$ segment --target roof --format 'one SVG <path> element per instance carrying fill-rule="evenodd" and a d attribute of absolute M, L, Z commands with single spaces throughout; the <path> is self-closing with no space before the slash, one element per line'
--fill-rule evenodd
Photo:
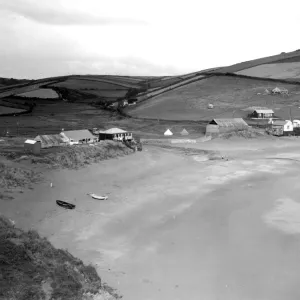
<path fill-rule="evenodd" d="M 222 127 L 248 127 L 248 124 L 241 118 L 232 118 L 230 119 L 214 119 L 208 124 L 214 124 L 218 125 Z"/>
<path fill-rule="evenodd" d="M 274 111 L 270 109 L 257 109 L 255 111 L 258 113 L 270 114 L 275 112 Z"/>
<path fill-rule="evenodd" d="M 92 139 L 96 137 L 88 130 L 74 130 L 72 131 L 64 131 L 61 133 L 67 137 L 67 138 L 75 140 L 79 140 L 91 138 Z"/>
<path fill-rule="evenodd" d="M 34 140 L 28 139 L 24 142 L 27 144 L 34 144 L 38 141 Z"/>
<path fill-rule="evenodd" d="M 287 123 L 291 121 L 288 120 L 274 120 L 272 124 L 276 126 L 283 126 Z"/>
<path fill-rule="evenodd" d="M 36 141 L 40 141 L 43 148 L 46 147 L 57 146 L 68 141 L 66 138 L 59 134 L 55 134 L 57 135 L 40 135 L 35 138 Z"/>
<path fill-rule="evenodd" d="M 251 106 L 252 107 L 248 107 L 242 110 L 246 111 L 250 111 L 265 110 L 269 110 L 269 108 L 265 107 Z"/>
<path fill-rule="evenodd" d="M 128 132 L 118 128 L 112 128 L 110 129 L 109 129 L 105 131 L 99 131 L 99 133 L 114 134 L 126 133 Z"/>

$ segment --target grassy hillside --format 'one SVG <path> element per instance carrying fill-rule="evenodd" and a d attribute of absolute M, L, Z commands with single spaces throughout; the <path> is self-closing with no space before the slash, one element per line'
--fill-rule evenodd
<path fill-rule="evenodd" d="M 31 82 L 29 81 L 31 80 L 22 79 L 6 78 L 0 78 L 0 88 L 3 87 L 7 87 L 13 85 L 27 83 Z"/>
<path fill-rule="evenodd" d="M 298 101 L 299 97 L 296 93 L 300 90 L 300 86 L 291 84 L 279 85 L 273 82 L 226 76 L 215 76 L 192 83 L 171 91 L 162 94 L 145 101 L 133 108 L 128 108 L 127 111 L 130 115 L 137 117 L 176 120 L 208 120 L 214 117 L 243 117 L 247 114 L 242 110 L 249 106 L 265 106 L 276 109 L 280 109 L 287 105 L 299 106 Z M 280 96 L 263 94 L 266 88 L 271 89 L 276 86 L 288 88 L 292 95 L 287 98 Z M 207 106 L 210 102 L 214 105 L 214 109 L 208 109 Z"/>
<path fill-rule="evenodd" d="M 0 263 L 1 267 L 0 278 L 0 299 L 11 300 L 29 300 L 51 299 L 56 300 L 61 299 L 68 300 L 91 300 L 102 295 L 103 299 L 114 299 L 119 297 L 112 289 L 103 284 L 94 267 L 84 265 L 82 261 L 74 257 L 68 252 L 64 250 L 54 248 L 45 238 L 41 238 L 36 231 L 31 231 L 25 232 L 22 230 L 14 227 L 13 223 L 0 215 Z M 115 297 L 111 296 L 106 290 L 111 290 Z"/>
<path fill-rule="evenodd" d="M 284 62 L 286 63 L 265 64 L 261 65 L 251 68 L 242 70 L 235 73 L 237 74 L 255 77 L 267 78 L 278 79 L 299 79 L 300 81 L 300 62 L 287 62 L 289 63 Z"/>
<path fill-rule="evenodd" d="M 239 63 L 235 64 L 231 66 L 221 68 L 215 71 L 216 70 L 209 71 L 205 73 L 211 74 L 216 72 L 225 74 L 226 73 L 233 73 L 246 69 L 252 68 L 260 65 L 281 62 L 288 59 L 292 59 L 292 61 L 296 61 L 299 59 L 300 55 L 300 50 L 295 50 L 297 51 L 289 52 L 287 53 L 283 52 L 280 54 L 275 55 L 267 57 L 256 59 Z"/>

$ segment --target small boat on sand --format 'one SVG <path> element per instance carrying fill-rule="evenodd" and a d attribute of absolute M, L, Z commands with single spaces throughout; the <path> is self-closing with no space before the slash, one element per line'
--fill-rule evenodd
<path fill-rule="evenodd" d="M 93 199 L 100 200 L 106 200 L 109 198 L 106 196 L 100 196 L 93 193 L 92 193 L 87 194 L 93 198 Z"/>
<path fill-rule="evenodd" d="M 70 203 L 59 200 L 56 200 L 56 203 L 60 206 L 67 209 L 74 209 L 75 207 L 75 205 Z"/>

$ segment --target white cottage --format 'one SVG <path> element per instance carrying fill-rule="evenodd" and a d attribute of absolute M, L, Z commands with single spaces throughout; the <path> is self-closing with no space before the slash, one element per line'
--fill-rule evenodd
<path fill-rule="evenodd" d="M 293 133 L 294 127 L 292 121 L 288 120 L 276 120 L 272 121 L 272 130 L 273 134 L 278 135 L 289 135 Z"/>

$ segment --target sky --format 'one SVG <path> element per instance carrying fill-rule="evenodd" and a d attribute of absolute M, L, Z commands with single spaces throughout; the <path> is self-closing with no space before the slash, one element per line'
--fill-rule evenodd
<path fill-rule="evenodd" d="M 74 74 L 160 75 L 177 75 L 215 67 L 230 65 L 239 62 L 296 50 L 300 47 L 297 30 L 300 26 L 299 5 L 296 0 L 279 1 L 275 0 L 126 0 L 0 0 L 0 77 L 37 79 L 47 77 Z"/>

